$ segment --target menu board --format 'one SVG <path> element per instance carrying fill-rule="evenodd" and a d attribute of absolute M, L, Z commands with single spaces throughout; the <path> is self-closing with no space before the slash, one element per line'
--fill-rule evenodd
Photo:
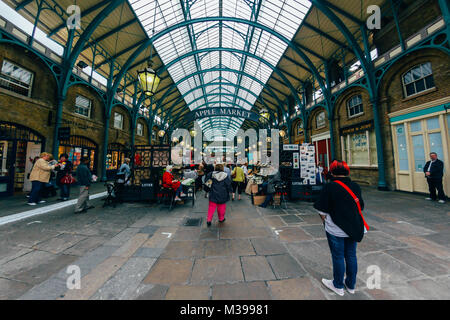
<path fill-rule="evenodd" d="M 309 185 L 316 185 L 316 175 L 315 152 L 315 145 L 304 144 L 300 146 L 300 177 L 304 179 L 302 184 Z"/>

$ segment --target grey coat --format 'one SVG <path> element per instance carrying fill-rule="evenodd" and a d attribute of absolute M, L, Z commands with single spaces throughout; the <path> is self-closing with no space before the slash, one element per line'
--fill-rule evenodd
<path fill-rule="evenodd" d="M 281 175 L 279 171 L 276 171 L 278 172 L 274 175 L 270 175 L 268 181 L 267 193 L 275 193 L 275 187 L 274 187 L 276 183 L 282 181 L 281 179 Z"/>

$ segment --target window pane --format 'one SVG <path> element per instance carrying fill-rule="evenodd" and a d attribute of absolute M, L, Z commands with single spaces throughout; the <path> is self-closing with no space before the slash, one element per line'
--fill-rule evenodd
<path fill-rule="evenodd" d="M 432 75 L 425 78 L 426 86 L 427 89 L 432 88 L 435 86 L 433 76 Z"/>
<path fill-rule="evenodd" d="M 424 76 L 426 76 L 432 74 L 431 63 L 426 63 L 422 65 L 422 71 Z"/>
<path fill-rule="evenodd" d="M 412 71 L 413 79 L 416 80 L 420 79 L 422 76 L 421 68 L 419 67 L 412 69 Z"/>
<path fill-rule="evenodd" d="M 439 158 L 444 158 L 443 154 L 443 150 L 441 133 L 439 132 L 435 133 L 433 133 L 428 135 L 429 138 L 430 152 L 436 152 Z"/>
<path fill-rule="evenodd" d="M 406 140 L 405 129 L 404 123 L 396 126 L 397 144 L 398 153 L 399 165 L 399 170 L 404 170 L 408 171 L 409 169 L 408 156 Z"/>
<path fill-rule="evenodd" d="M 433 117 L 435 118 L 427 119 L 427 129 L 429 130 L 438 129 L 440 127 L 439 122 L 439 118 L 437 117 Z"/>
<path fill-rule="evenodd" d="M 422 131 L 421 125 L 421 121 L 414 121 L 416 122 L 411 122 L 410 127 L 411 132 L 417 132 Z"/>
<path fill-rule="evenodd" d="M 415 84 L 416 84 L 416 93 L 420 92 L 425 90 L 425 80 L 423 79 L 418 80 Z"/>
<path fill-rule="evenodd" d="M 377 151 L 376 138 L 375 131 L 369 131 L 370 147 L 370 164 L 372 165 L 376 165 L 378 164 L 377 157 Z"/>
<path fill-rule="evenodd" d="M 413 81 L 412 77 L 412 73 L 410 72 L 409 72 L 405 74 L 404 79 L 404 83 L 407 84 L 411 83 Z"/>
<path fill-rule="evenodd" d="M 423 167 L 426 162 L 425 159 L 425 155 L 423 137 L 422 135 L 414 135 L 416 136 L 412 136 L 412 141 L 414 154 L 415 170 L 417 172 L 421 172 L 423 171 Z"/>
<path fill-rule="evenodd" d="M 365 132 L 363 133 L 359 133 L 350 135 L 350 144 L 351 160 L 352 158 L 351 165 L 369 165 L 368 146 L 367 136 Z"/>
<path fill-rule="evenodd" d="M 406 85 L 406 95 L 409 96 L 415 93 L 416 92 L 415 90 L 414 83 L 413 83 Z"/>

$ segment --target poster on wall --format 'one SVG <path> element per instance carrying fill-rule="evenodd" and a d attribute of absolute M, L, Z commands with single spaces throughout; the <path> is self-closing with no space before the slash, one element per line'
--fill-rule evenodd
<path fill-rule="evenodd" d="M 304 179 L 302 184 L 309 185 L 316 185 L 316 175 L 315 152 L 315 147 L 312 145 L 304 144 L 300 146 L 300 177 Z"/>
<path fill-rule="evenodd" d="M 299 169 L 300 167 L 299 157 L 299 153 L 297 152 L 298 153 L 293 153 L 293 169 Z"/>

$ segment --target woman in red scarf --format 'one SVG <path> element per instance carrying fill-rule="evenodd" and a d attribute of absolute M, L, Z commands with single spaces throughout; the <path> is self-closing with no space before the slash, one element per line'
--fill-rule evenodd
<path fill-rule="evenodd" d="M 172 165 L 171 167 L 170 165 L 166 167 L 166 170 L 163 175 L 163 187 L 166 188 L 172 188 L 176 193 L 175 200 L 177 201 L 181 201 L 180 196 L 180 195 L 183 196 L 181 182 L 177 180 L 174 180 L 174 177 L 172 173 Z"/>

